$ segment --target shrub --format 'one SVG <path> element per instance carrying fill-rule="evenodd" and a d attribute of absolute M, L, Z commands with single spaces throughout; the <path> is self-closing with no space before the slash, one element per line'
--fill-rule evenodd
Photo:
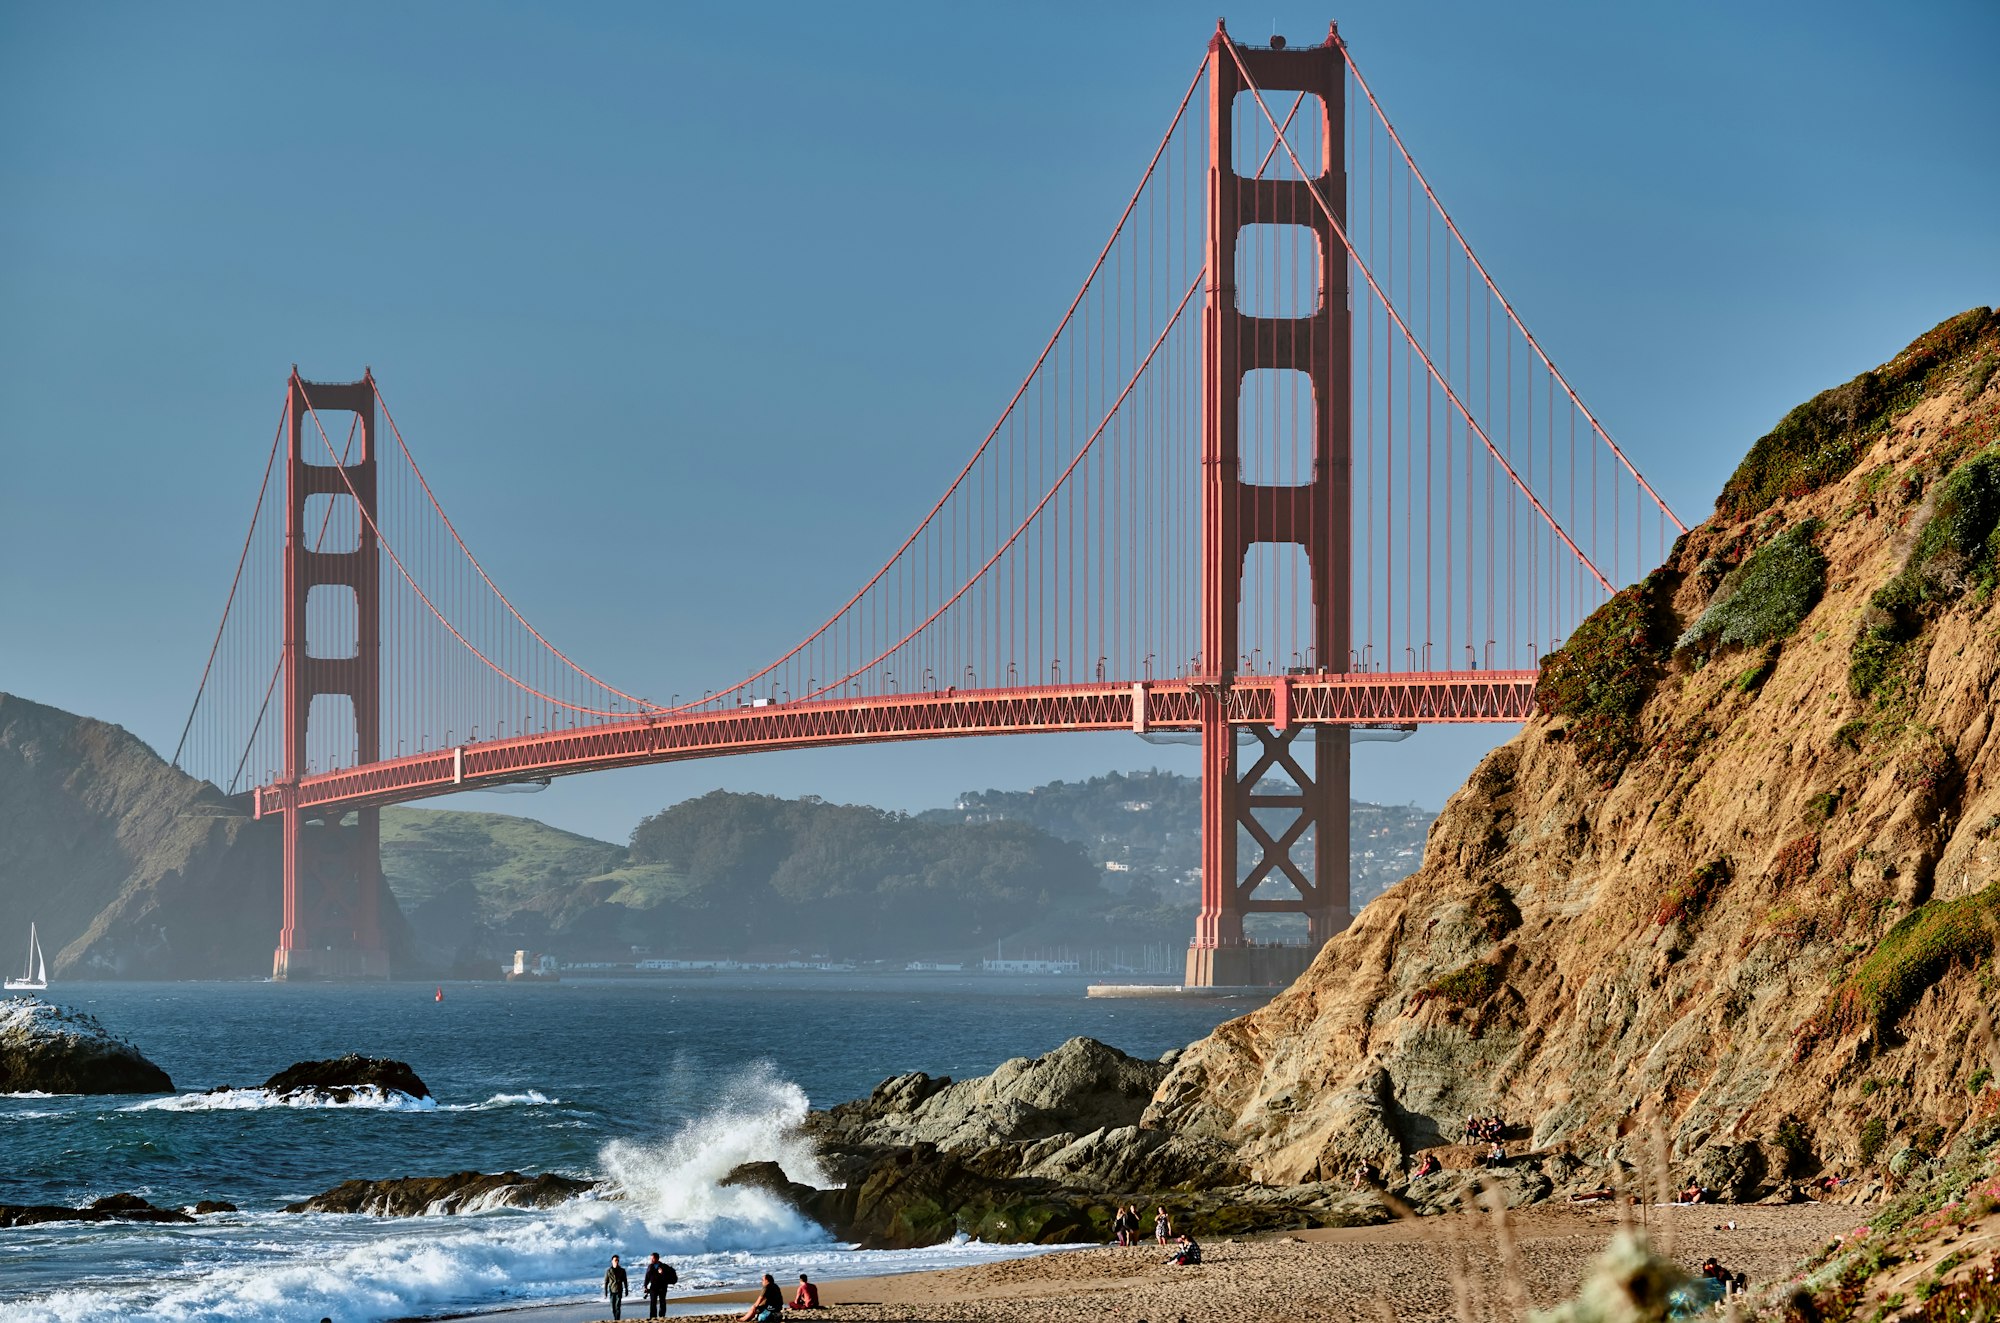
<path fill-rule="evenodd" d="M 1593 612 L 1557 651 L 1544 658 L 1535 696 L 1538 707 L 1544 715 L 1560 715 L 1571 720 L 1569 739 L 1584 764 L 1614 771 L 1637 749 L 1637 714 L 1650 694 L 1664 656 L 1655 619 L 1661 577 L 1657 574 L 1620 592 Z"/>
<path fill-rule="evenodd" d="M 2000 890 L 1991 884 L 1980 892 L 1951 901 L 1933 901 L 1916 909 L 1893 927 L 1834 992 L 1819 1017 L 1823 1031 L 1846 1032 L 1866 1027 L 1880 1029 L 1892 1025 L 1928 988 L 1956 964 L 1973 965 L 1993 952 L 2000 929 Z"/>
<path fill-rule="evenodd" d="M 1906 644 L 1922 632 L 1925 607 L 1949 602 L 1970 588 L 1990 588 L 2000 561 L 2000 451 L 1988 449 L 1960 463 L 1940 484 L 1935 502 L 1902 570 L 1871 597 L 1873 621 L 1858 634 L 1850 650 L 1849 687 L 1858 698 L 1889 690 L 1904 658 Z"/>
<path fill-rule="evenodd" d="M 1653 922 L 1660 927 L 1679 920 L 1696 920 L 1704 912 L 1715 895 L 1730 878 L 1730 865 L 1725 858 L 1716 858 L 1702 865 L 1686 878 L 1670 887 L 1663 896 Z"/>
<path fill-rule="evenodd" d="M 1676 649 L 1710 643 L 1714 646 L 1761 644 L 1788 637 L 1818 601 L 1825 585 L 1826 559 L 1812 541 L 1818 526 L 1816 520 L 1806 520 L 1773 538 L 1724 579 L 1717 598 L 1677 641 Z"/>
<path fill-rule="evenodd" d="M 1772 1136 L 1774 1144 L 1796 1157 L 1803 1158 L 1810 1156 L 1810 1140 L 1802 1124 L 1795 1116 L 1787 1115 L 1780 1120 Z"/>
<path fill-rule="evenodd" d="M 1843 793 L 1838 789 L 1813 795 L 1807 802 L 1806 814 L 1807 820 L 1815 825 L 1824 824 L 1838 808 Z"/>
<path fill-rule="evenodd" d="M 1996 368 L 2000 366 L 2000 359 L 1989 353 L 1978 360 L 1968 374 L 1961 399 L 1963 403 L 1970 404 L 1983 393 Z"/>
<path fill-rule="evenodd" d="M 1475 900 L 1472 907 L 1473 915 L 1490 938 L 1498 940 L 1521 924 L 1521 915 L 1511 895 L 1503 888 L 1495 886 L 1481 893 Z"/>
<path fill-rule="evenodd" d="M 1756 441 L 1717 499 L 1717 512 L 1742 519 L 1769 508 L 1776 500 L 1805 494 L 1843 477 L 1859 459 L 1871 439 L 1918 399 L 1928 376 L 1968 353 L 1993 316 L 1986 308 L 1976 308 L 1945 321 L 1916 340 L 1889 363 L 1819 395 L 1790 411 L 1770 433 Z"/>
<path fill-rule="evenodd" d="M 1856 698 L 1867 698 L 1899 689 L 1900 685 L 1894 683 L 1899 677 L 1906 659 L 1907 646 L 1915 634 L 1898 623 L 1887 626 L 1865 628 L 1858 633 L 1850 651 L 1849 688 Z"/>
<path fill-rule="evenodd" d="M 1863 1126 L 1859 1134 L 1860 1150 L 1860 1161 L 1864 1166 L 1872 1164 L 1886 1143 L 1888 1136 L 1888 1126 L 1882 1118 L 1876 1117 L 1868 1120 Z"/>
<path fill-rule="evenodd" d="M 1483 1002 L 1499 990 L 1502 980 L 1497 965 L 1483 961 L 1468 964 L 1439 977 L 1417 993 L 1412 1006 L 1413 1010 L 1434 998 L 1441 999 L 1454 1006 L 1467 1007 Z"/>
<path fill-rule="evenodd" d="M 1858 718 L 1849 720 L 1836 729 L 1833 738 L 1833 745 L 1853 751 L 1859 751 L 1862 739 L 1868 730 L 1869 724 L 1867 720 Z"/>
<path fill-rule="evenodd" d="M 1775 668 L 1776 658 L 1776 650 L 1766 650 L 1753 665 L 1741 672 L 1731 683 L 1731 688 L 1739 694 L 1748 693 L 1761 688 Z"/>
<path fill-rule="evenodd" d="M 1969 1094 L 1978 1095 L 1992 1079 L 1993 1073 L 1990 1068 L 1983 1066 L 1974 1071 L 1967 1079 L 1967 1090 Z"/>

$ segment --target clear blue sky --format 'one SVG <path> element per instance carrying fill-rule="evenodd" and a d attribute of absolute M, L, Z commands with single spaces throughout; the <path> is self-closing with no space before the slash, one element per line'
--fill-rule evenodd
<path fill-rule="evenodd" d="M 531 619 L 587 665 L 639 693 L 697 692 L 779 652 L 879 563 L 990 422 L 1094 254 L 1202 52 L 1218 4 L 0 5 L 0 688 L 114 721 L 171 749 L 213 628 L 289 366 L 342 379 L 371 364 L 459 527 Z M 1947 314 L 2000 299 L 2000 105 L 1993 97 L 2000 8 L 1987 0 L 1917 5 L 1369 3 L 1226 5 L 1242 38 L 1317 40 L 1332 16 L 1471 239 L 1568 375 L 1684 516 L 1700 518 L 1744 447 L 1795 402 L 1878 361 Z M 643 813 L 718 785 L 924 808 L 968 789 L 1158 765 L 1193 771 L 1193 752 L 1104 735 L 765 756 L 578 778 L 534 799 L 463 796 L 452 805 L 521 811 L 620 840 Z M 1437 806 L 1503 729 L 1481 727 L 1357 751 L 1357 794 Z"/>

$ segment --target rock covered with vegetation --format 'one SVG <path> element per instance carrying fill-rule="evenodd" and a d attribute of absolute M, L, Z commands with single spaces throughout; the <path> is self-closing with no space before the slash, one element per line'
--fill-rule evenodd
<path fill-rule="evenodd" d="M 168 1093 L 175 1087 L 168 1075 L 130 1044 L 114 1037 L 92 1016 L 52 1005 L 33 997 L 9 997 L 0 1001 L 0 1093 L 103 1094 Z"/>
<path fill-rule="evenodd" d="M 1365 908 L 1294 986 L 1260 1011 L 1224 1025 L 1176 1061 L 1141 1125 L 1228 1144 L 1253 1178 L 1272 1183 L 1332 1180 L 1365 1162 L 1419 1208 L 1451 1205 L 1492 1141 L 1466 1131 L 1468 1117 L 1498 1118 L 1511 1198 L 1559 1196 L 1630 1180 L 1658 1136 L 1674 1184 L 1701 1183 L 1729 1197 L 1783 1199 L 1834 1176 L 1842 1197 L 1869 1194 L 2000 1107 L 1989 1056 L 1992 973 L 2000 943 L 2000 603 L 2000 317 L 1978 308 L 1931 330 L 1889 363 L 1803 405 L 1754 445 L 1709 519 L 1677 542 L 1665 564 L 1600 607 L 1544 665 L 1535 719 L 1483 762 L 1437 820 L 1422 870 Z"/>

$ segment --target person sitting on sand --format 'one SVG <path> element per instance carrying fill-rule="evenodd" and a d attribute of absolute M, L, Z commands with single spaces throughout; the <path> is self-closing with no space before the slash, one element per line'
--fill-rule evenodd
<path fill-rule="evenodd" d="M 1705 1191 L 1698 1183 L 1694 1183 L 1681 1193 L 1680 1202 L 1687 1204 L 1700 1204 L 1705 1202 Z"/>
<path fill-rule="evenodd" d="M 799 1277 L 799 1286 L 790 1307 L 793 1310 L 814 1310 L 823 1308 L 816 1285 L 810 1282 L 807 1274 L 801 1273 Z"/>
<path fill-rule="evenodd" d="M 1164 1261 L 1169 1264 L 1181 1266 L 1198 1266 L 1202 1261 L 1200 1246 L 1191 1235 L 1184 1233 L 1178 1239 L 1176 1251 Z"/>
<path fill-rule="evenodd" d="M 782 1318 L 784 1303 L 782 1292 L 776 1284 L 773 1276 L 769 1272 L 762 1274 L 762 1284 L 759 1294 L 746 1312 L 738 1317 L 743 1323 L 777 1323 Z"/>

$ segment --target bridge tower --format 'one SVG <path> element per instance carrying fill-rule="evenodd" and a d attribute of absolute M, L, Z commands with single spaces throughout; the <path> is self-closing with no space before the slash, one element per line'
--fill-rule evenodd
<path fill-rule="evenodd" d="M 1219 22 L 1208 57 L 1207 284 L 1203 334 L 1202 552 L 1201 843 L 1202 903 L 1184 981 L 1197 986 L 1268 984 L 1294 978 L 1323 942 L 1349 923 L 1348 852 L 1349 746 L 1344 727 L 1321 726 L 1308 741 L 1291 722 L 1282 684 L 1273 726 L 1253 728 L 1257 751 L 1245 769 L 1227 713 L 1240 656 L 1242 581 L 1253 541 L 1301 547 L 1310 567 L 1312 669 L 1349 669 L 1352 606 L 1351 319 L 1345 250 L 1307 190 L 1316 189 L 1346 226 L 1345 67 L 1335 28 L 1321 46 L 1294 49 L 1235 47 Z M 1263 368 L 1302 373 L 1311 382 L 1311 480 L 1283 487 L 1241 481 L 1241 401 L 1246 374 Z M 1318 100 L 1319 175 L 1315 180 L 1245 178 L 1233 168 L 1234 116 L 1240 111 L 1263 119 L 1254 102 L 1237 104 L 1246 86 L 1237 57 L 1263 92 L 1305 93 Z M 1263 317 L 1242 312 L 1236 284 L 1239 244 L 1248 225 L 1278 222 L 1309 228 L 1317 235 L 1318 301 L 1303 317 Z M 1309 925 L 1307 947 L 1257 947 L 1245 942 L 1244 915 L 1256 912 L 1303 912 Z M 1259 794 L 1256 785 L 1270 772 L 1293 780 L 1295 793 Z M 1291 884 L 1297 896 L 1271 899 L 1255 894 L 1275 873 Z M 1239 862 L 1239 831 L 1255 842 L 1260 856 L 1245 873 Z M 1310 873 L 1292 854 L 1310 828 L 1314 847 Z M 1273 829 L 1269 816 L 1295 813 L 1288 825 Z"/>
<path fill-rule="evenodd" d="M 273 979 L 387 978 L 389 969 L 380 911 L 379 808 L 302 810 L 295 807 L 298 782 L 305 773 L 316 697 L 345 697 L 347 705 L 323 704 L 321 721 L 352 721 L 355 765 L 373 763 L 380 758 L 380 654 L 379 545 L 375 528 L 377 468 L 375 392 L 371 374 L 353 383 L 304 382 L 294 368 L 289 387 L 283 602 L 282 927 L 273 965 Z M 344 656 L 314 655 L 307 627 L 307 599 L 315 588 L 344 594 L 353 604 L 354 652 Z M 359 453 L 343 464 L 331 463 L 315 415 L 355 414 Z M 314 496 L 357 506 L 347 518 L 307 512 Z M 352 545 L 327 547 L 322 534 L 341 535 L 352 529 Z M 345 437 L 348 428 L 327 428 L 327 436 Z"/>

